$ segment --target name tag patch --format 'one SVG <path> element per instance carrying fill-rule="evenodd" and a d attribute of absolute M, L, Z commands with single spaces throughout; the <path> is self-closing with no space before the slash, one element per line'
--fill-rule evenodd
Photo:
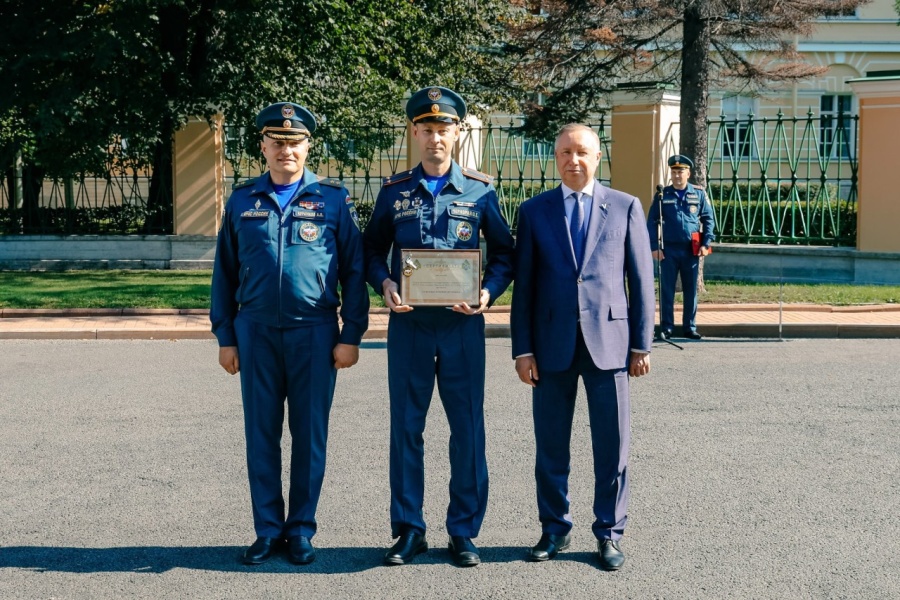
<path fill-rule="evenodd" d="M 418 213 L 418 209 L 409 209 L 407 210 L 399 211 L 395 213 L 394 217 L 394 221 L 402 220 L 410 218 L 417 217 Z"/>
<path fill-rule="evenodd" d="M 325 218 L 325 213 L 321 211 L 311 210 L 306 210 L 299 208 L 294 208 L 292 214 L 294 218 L 306 219 L 311 220 L 321 220 Z"/>
<path fill-rule="evenodd" d="M 478 210 L 473 210 L 470 208 L 452 206 L 448 208 L 448 212 L 450 216 L 455 217 L 459 217 L 472 219 L 476 220 L 479 219 L 480 214 Z"/>
<path fill-rule="evenodd" d="M 270 214 L 270 210 L 265 209 L 263 210 L 247 210 L 240 214 L 241 218 L 268 218 Z"/>

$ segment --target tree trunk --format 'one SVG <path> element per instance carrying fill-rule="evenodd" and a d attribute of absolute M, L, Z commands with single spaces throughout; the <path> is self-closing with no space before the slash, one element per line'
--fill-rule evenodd
<path fill-rule="evenodd" d="M 706 17 L 706 2 L 694 2 L 684 11 L 681 92 L 682 98 L 680 112 L 680 152 L 690 157 L 694 163 L 691 180 L 698 185 L 705 187 L 707 155 L 707 128 L 710 55 L 710 32 L 709 23 Z"/>
<path fill-rule="evenodd" d="M 164 137 L 155 147 L 154 152 L 152 171 L 147 202 L 146 220 L 144 227 L 145 232 L 149 234 L 173 234 L 173 200 L 173 191 L 174 187 L 172 167 L 173 159 L 173 139 Z M 172 131 L 171 125 L 162 124 L 160 130 L 161 132 Z"/>
<path fill-rule="evenodd" d="M 694 163 L 691 180 L 694 184 L 704 187 L 706 182 L 708 149 L 707 128 L 710 57 L 710 30 L 706 12 L 706 2 L 697 1 L 690 4 L 684 13 L 683 33 L 680 123 L 680 153 L 689 156 Z M 706 293 L 703 275 L 704 262 L 702 256 L 699 263 L 697 289 L 698 293 Z"/>
<path fill-rule="evenodd" d="M 31 163 L 25 162 L 22 167 L 21 173 L 22 197 L 21 215 L 22 233 L 27 234 L 38 234 L 47 233 L 46 229 L 53 226 L 52 216 L 48 214 L 47 223 L 41 219 L 41 203 L 44 174 L 44 169 Z M 49 233 L 60 233 L 55 230 Z"/>

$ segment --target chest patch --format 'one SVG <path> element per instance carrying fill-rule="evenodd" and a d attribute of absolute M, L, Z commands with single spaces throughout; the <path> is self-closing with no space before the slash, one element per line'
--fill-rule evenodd
<path fill-rule="evenodd" d="M 312 222 L 302 222 L 299 226 L 298 230 L 302 239 L 308 242 L 316 241 L 319 237 L 320 233 L 320 227 Z"/>
<path fill-rule="evenodd" d="M 470 240 L 474 232 L 472 225 L 468 222 L 462 221 L 456 226 L 456 234 L 458 239 L 462 241 L 466 241 Z"/>
<path fill-rule="evenodd" d="M 240 216 L 242 219 L 263 218 L 268 218 L 271 211 L 267 209 L 261 210 L 256 209 L 252 210 L 243 211 Z"/>

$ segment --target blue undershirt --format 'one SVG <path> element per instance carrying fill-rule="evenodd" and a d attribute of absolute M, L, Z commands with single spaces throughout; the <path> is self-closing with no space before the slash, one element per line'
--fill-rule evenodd
<path fill-rule="evenodd" d="M 272 184 L 279 204 L 283 212 L 287 207 L 295 195 L 299 187 L 302 182 L 302 178 L 293 183 L 284 185 Z"/>
<path fill-rule="evenodd" d="M 450 176 L 450 172 L 449 172 L 442 176 L 435 176 L 425 175 L 426 186 L 433 196 L 436 197 L 446 184 Z"/>

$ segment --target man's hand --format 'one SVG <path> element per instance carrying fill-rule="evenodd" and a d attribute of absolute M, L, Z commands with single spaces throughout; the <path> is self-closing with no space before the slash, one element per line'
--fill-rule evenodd
<path fill-rule="evenodd" d="M 700 256 L 707 256 L 710 252 L 710 248 L 707 246 L 701 246 L 699 250 Z"/>
<path fill-rule="evenodd" d="M 481 314 L 487 307 L 490 301 L 490 292 L 486 289 L 482 289 L 480 293 L 480 305 L 476 308 L 472 308 L 466 303 L 457 304 L 452 307 L 452 311 L 463 313 L 469 315 Z"/>
<path fill-rule="evenodd" d="M 219 347 L 219 363 L 225 371 L 232 375 L 238 373 L 240 369 L 239 362 L 238 351 L 236 346 Z"/>
<path fill-rule="evenodd" d="M 348 368 L 351 367 L 357 363 L 359 358 L 359 347 L 354 345 L 338 343 L 333 350 L 334 364 L 336 369 Z"/>
<path fill-rule="evenodd" d="M 515 369 L 521 381 L 534 388 L 539 378 L 536 361 L 533 355 L 522 356 L 515 359 Z"/>
<path fill-rule="evenodd" d="M 664 253 L 660 250 L 656 250 L 652 251 L 652 257 L 656 260 L 660 261 L 664 260 Z"/>
<path fill-rule="evenodd" d="M 391 278 L 387 278 L 382 282 L 384 299 L 387 307 L 394 312 L 400 313 L 407 312 L 414 310 L 413 307 L 403 304 L 399 294 L 397 284 Z"/>
<path fill-rule="evenodd" d="M 629 375 L 633 377 L 639 377 L 648 374 L 650 371 L 650 358 L 649 353 L 641 353 L 631 351 L 630 358 Z"/>

